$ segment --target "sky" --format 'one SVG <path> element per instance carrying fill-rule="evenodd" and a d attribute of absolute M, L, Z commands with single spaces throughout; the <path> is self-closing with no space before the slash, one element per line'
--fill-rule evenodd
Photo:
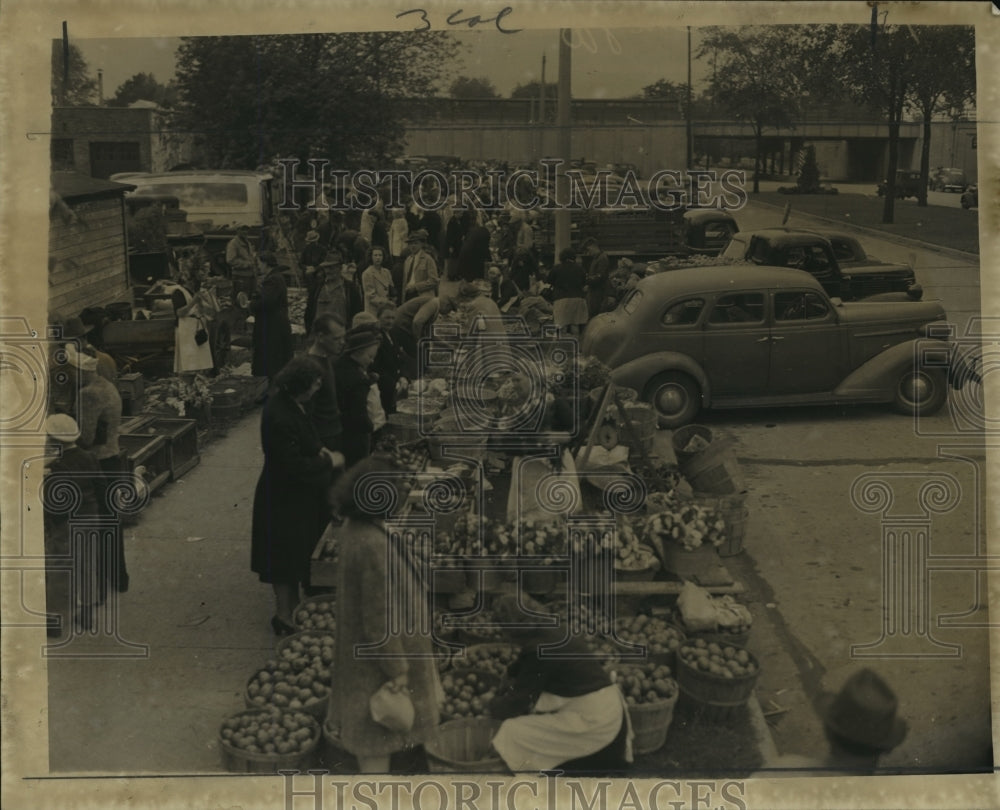
<path fill-rule="evenodd" d="M 652 30 L 634 29 L 573 29 L 572 95 L 577 98 L 623 98 L 639 93 L 644 86 L 663 78 L 680 83 L 686 80 L 687 42 L 685 28 Z M 462 65 L 456 65 L 455 76 L 488 77 L 505 98 L 517 84 L 540 79 L 542 55 L 546 55 L 546 81 L 556 82 L 558 71 L 559 32 L 554 31 L 526 31 L 500 38 L 494 33 L 484 31 L 458 34 L 464 46 Z M 141 39 L 75 39 L 95 78 L 99 68 L 104 72 L 104 98 L 111 97 L 124 81 L 139 72 L 151 73 L 164 84 L 174 75 L 175 51 L 181 40 L 174 38 L 146 38 Z M 705 61 L 693 60 L 694 87 L 698 88 L 710 67 Z M 695 32 L 692 47 L 697 48 L 698 39 Z"/>

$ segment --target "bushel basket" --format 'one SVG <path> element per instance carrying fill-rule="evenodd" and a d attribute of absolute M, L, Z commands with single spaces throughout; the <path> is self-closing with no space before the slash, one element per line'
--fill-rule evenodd
<path fill-rule="evenodd" d="M 702 710 L 702 716 L 711 721 L 724 721 L 730 718 L 737 709 L 745 705 L 753 693 L 760 671 L 759 663 L 754 655 L 736 645 L 728 645 L 719 638 L 719 647 L 731 646 L 747 655 L 748 660 L 754 664 L 754 673 L 744 675 L 735 675 L 729 678 L 700 669 L 686 660 L 682 652 L 691 645 L 691 640 L 678 650 L 677 663 L 677 680 L 681 691 L 687 700 L 697 705 Z"/>
<path fill-rule="evenodd" d="M 282 754 L 258 753 L 245 750 L 230 743 L 223 736 L 223 731 L 220 727 L 218 739 L 220 754 L 223 766 L 227 771 L 235 773 L 274 773 L 280 770 L 290 770 L 303 771 L 316 764 L 317 752 L 320 736 L 319 722 L 312 718 L 310 741 L 299 751 Z M 291 713 L 273 709 L 253 709 L 236 714 L 237 718 L 256 715 L 263 720 L 270 719 L 276 716 L 281 718 Z"/>
<path fill-rule="evenodd" d="M 501 758 L 491 748 L 491 742 L 500 726 L 500 721 L 489 718 L 465 718 L 447 722 L 439 726 L 431 738 L 424 744 L 430 771 L 434 773 L 507 773 L 508 769 Z"/>

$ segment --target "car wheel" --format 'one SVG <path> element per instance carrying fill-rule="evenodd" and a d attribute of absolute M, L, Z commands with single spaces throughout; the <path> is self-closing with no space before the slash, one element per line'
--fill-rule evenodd
<path fill-rule="evenodd" d="M 659 427 L 669 429 L 680 427 L 692 421 L 701 408 L 701 392 L 696 382 L 688 375 L 677 372 L 665 372 L 652 379 L 646 388 L 644 398 L 651 403 L 657 415 Z"/>
<path fill-rule="evenodd" d="M 943 371 L 936 369 L 921 369 L 916 371 L 908 369 L 900 376 L 896 387 L 893 405 L 898 412 L 907 415 L 927 416 L 936 413 L 945 404 L 947 397 L 947 378 Z"/>

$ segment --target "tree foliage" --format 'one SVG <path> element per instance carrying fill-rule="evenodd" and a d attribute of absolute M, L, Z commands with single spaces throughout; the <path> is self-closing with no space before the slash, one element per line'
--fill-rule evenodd
<path fill-rule="evenodd" d="M 178 94 L 176 86 L 173 82 L 165 85 L 158 82 L 153 74 L 140 72 L 132 76 L 120 85 L 108 103 L 111 106 L 126 107 L 139 100 L 151 101 L 165 108 L 171 108 L 176 105 Z"/>
<path fill-rule="evenodd" d="M 803 163 L 797 179 L 797 185 L 801 193 L 813 193 L 819 189 L 820 185 L 820 172 L 816 156 L 815 147 L 811 144 L 805 147 Z"/>
<path fill-rule="evenodd" d="M 445 33 L 381 32 L 340 34 L 184 38 L 178 49 L 177 79 L 184 123 L 206 135 L 207 158 L 211 166 L 249 169 L 278 157 L 325 158 L 341 168 L 379 167 L 401 152 L 404 132 L 400 99 L 436 96 L 458 50 L 457 42 Z"/>
<path fill-rule="evenodd" d="M 456 99 L 468 99 L 501 98 L 493 82 L 486 77 L 460 77 L 453 81 L 449 88 L 449 95 Z"/>
<path fill-rule="evenodd" d="M 52 40 L 52 63 L 51 92 L 53 106 L 67 106 L 92 105 L 96 102 L 97 82 L 90 73 L 89 67 L 79 48 L 71 42 L 68 47 L 68 61 L 64 55 L 63 40 Z M 68 73 L 65 67 L 68 63 Z"/>
<path fill-rule="evenodd" d="M 518 84 L 512 91 L 510 97 L 513 99 L 523 99 L 534 98 L 536 99 L 540 97 L 542 83 L 538 80 L 534 80 L 529 82 Z M 547 99 L 553 99 L 557 98 L 558 88 L 558 83 L 554 82 L 545 82 L 545 95 Z"/>
<path fill-rule="evenodd" d="M 756 145 L 753 193 L 758 193 L 764 131 L 769 128 L 789 127 L 793 124 L 803 96 L 804 54 L 800 37 L 801 28 L 786 26 L 745 26 L 738 28 L 709 27 L 706 31 L 696 55 L 699 59 L 711 54 L 714 61 L 714 68 L 709 81 L 709 95 L 714 103 L 728 113 L 734 120 L 749 123 L 753 129 Z"/>

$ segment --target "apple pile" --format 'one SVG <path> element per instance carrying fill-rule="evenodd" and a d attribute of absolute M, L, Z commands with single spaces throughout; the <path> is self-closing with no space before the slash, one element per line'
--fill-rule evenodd
<path fill-rule="evenodd" d="M 475 646 L 466 648 L 464 657 L 453 659 L 453 662 L 464 668 L 468 668 L 480 672 L 486 672 L 501 678 L 505 676 L 510 665 L 516 661 L 520 653 L 519 648 L 513 645 L 499 645 L 488 647 L 481 647 Z"/>
<path fill-rule="evenodd" d="M 668 623 L 660 617 L 651 617 L 644 614 L 640 614 L 631 618 L 621 618 L 616 623 L 616 633 L 619 639 L 632 643 L 646 645 L 647 654 L 659 654 L 675 652 L 685 640 L 684 634 L 676 627 Z"/>
<path fill-rule="evenodd" d="M 336 629 L 335 610 L 335 598 L 323 598 L 321 599 L 309 599 L 299 605 L 293 617 L 295 626 L 300 630 L 313 630 L 331 633 Z"/>
<path fill-rule="evenodd" d="M 614 679 L 624 695 L 627 703 L 631 706 L 657 703 L 672 699 L 677 693 L 678 687 L 668 666 L 648 663 L 648 664 L 624 667 L 614 672 Z"/>
<path fill-rule="evenodd" d="M 446 696 L 441 712 L 441 722 L 455 719 L 488 716 L 488 708 L 496 693 L 496 679 L 482 672 L 457 672 L 442 675 L 441 683 Z"/>
<path fill-rule="evenodd" d="M 307 752 L 319 736 L 319 726 L 314 717 L 299 711 L 281 711 L 273 710 L 244 712 L 224 720 L 220 730 L 220 739 L 229 745 L 242 751 L 257 754 L 284 755 Z"/>
<path fill-rule="evenodd" d="M 747 650 L 733 645 L 721 644 L 701 638 L 686 641 L 680 648 L 679 657 L 689 667 L 719 678 L 732 679 L 755 675 L 758 671 L 758 665 L 754 658 Z"/>
<path fill-rule="evenodd" d="M 289 637 L 279 650 L 276 658 L 269 661 L 250 678 L 246 692 L 249 705 L 253 707 L 273 706 L 282 709 L 301 709 L 328 697 L 331 687 L 331 668 L 333 663 L 335 639 L 333 635 L 306 631 Z"/>

